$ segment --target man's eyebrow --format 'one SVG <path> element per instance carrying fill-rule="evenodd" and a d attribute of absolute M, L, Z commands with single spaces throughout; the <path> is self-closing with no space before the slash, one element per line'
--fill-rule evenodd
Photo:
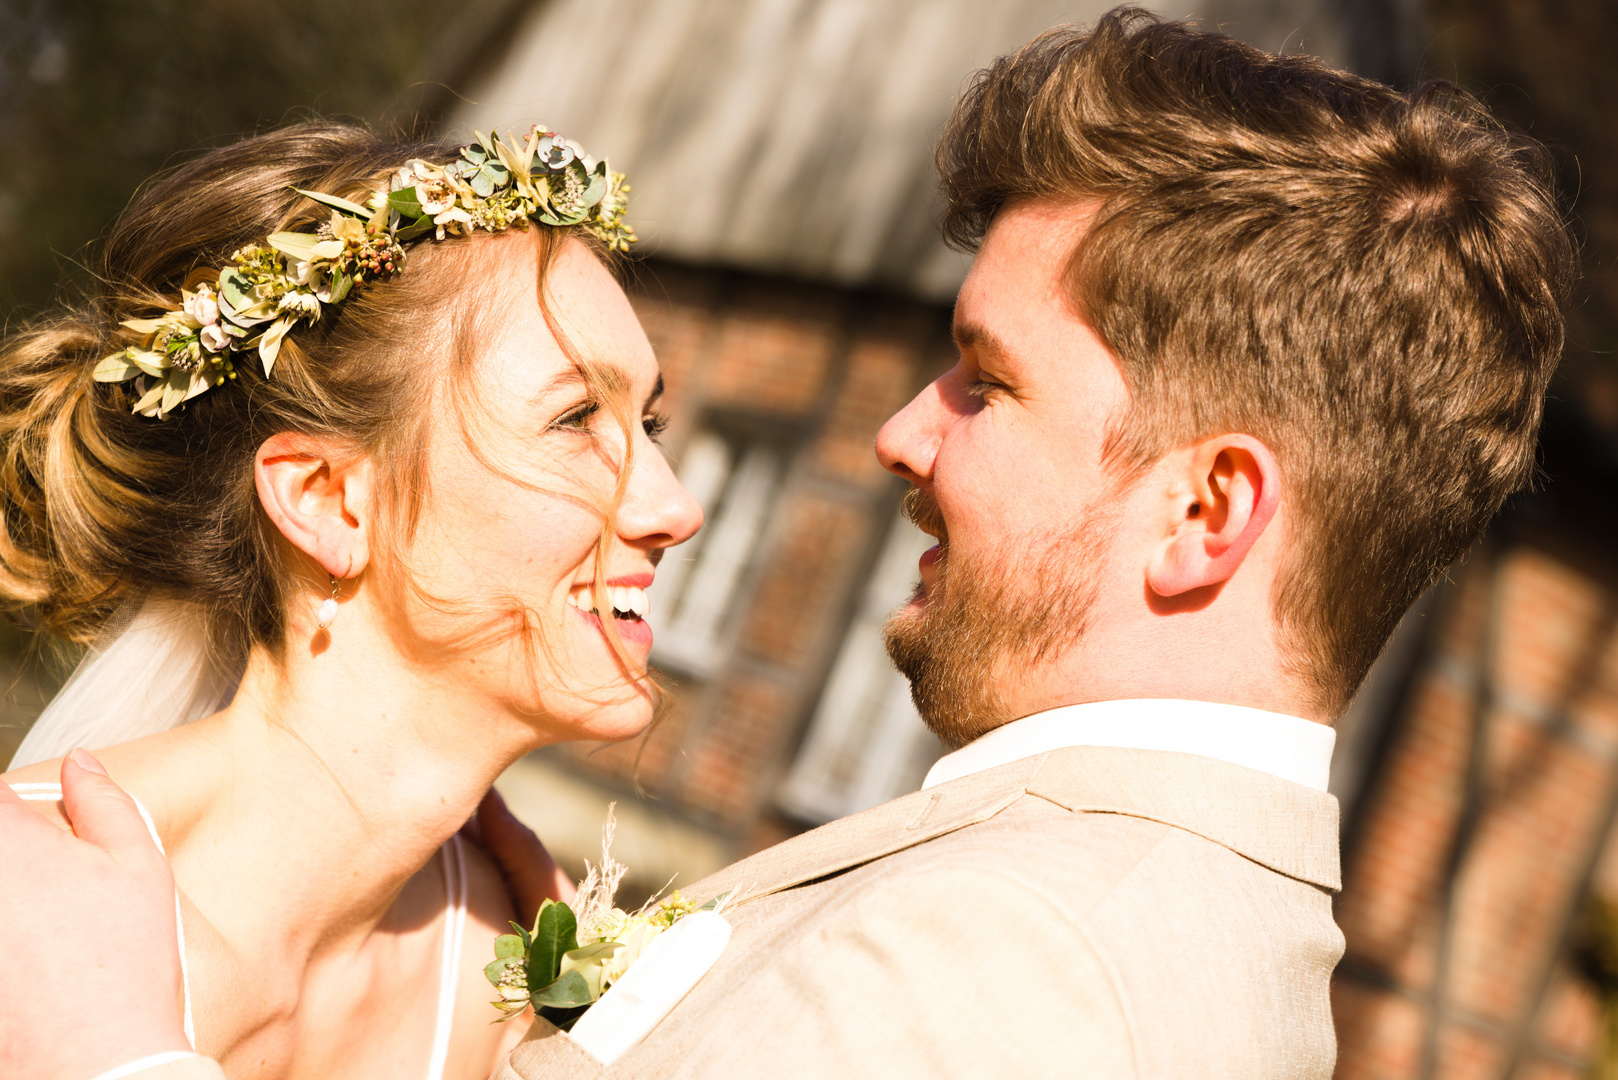
<path fill-rule="evenodd" d="M 1008 356 L 1008 351 L 1003 342 L 988 329 L 977 323 L 956 321 L 952 326 L 952 335 L 958 349 L 964 351 L 970 348 L 1000 356 Z"/>

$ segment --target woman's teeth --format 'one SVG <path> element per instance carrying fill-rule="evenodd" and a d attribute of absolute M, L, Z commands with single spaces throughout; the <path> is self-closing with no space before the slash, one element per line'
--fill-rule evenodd
<path fill-rule="evenodd" d="M 606 598 L 611 606 L 613 617 L 621 619 L 630 618 L 644 618 L 649 614 L 650 606 L 646 590 L 637 587 L 619 586 L 606 586 Z M 572 606 L 589 613 L 599 614 L 594 589 L 590 586 L 577 586 L 569 592 L 568 601 Z"/>

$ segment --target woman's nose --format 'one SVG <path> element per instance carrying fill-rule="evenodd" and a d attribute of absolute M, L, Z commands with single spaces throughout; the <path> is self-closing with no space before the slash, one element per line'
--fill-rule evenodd
<path fill-rule="evenodd" d="M 703 525 L 703 511 L 698 501 L 676 478 L 662 453 L 655 445 L 645 446 L 637 452 L 632 474 L 617 514 L 617 529 L 623 540 L 631 545 L 647 549 L 671 547 L 690 539 Z"/>

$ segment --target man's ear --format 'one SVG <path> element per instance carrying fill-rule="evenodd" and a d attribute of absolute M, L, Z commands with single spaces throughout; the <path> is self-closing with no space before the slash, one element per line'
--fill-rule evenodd
<path fill-rule="evenodd" d="M 1171 479 L 1168 533 L 1148 566 L 1148 585 L 1157 596 L 1170 597 L 1226 582 L 1234 573 L 1275 515 L 1281 496 L 1280 470 L 1267 446 L 1248 435 L 1226 434 L 1202 441 L 1173 456 L 1169 466 L 1181 474 Z"/>
<path fill-rule="evenodd" d="M 356 576 L 367 564 L 374 502 L 374 467 L 369 457 L 327 439 L 292 433 L 280 433 L 264 441 L 255 457 L 255 481 L 259 498 L 268 516 L 288 541 L 314 559 L 332 576 L 342 578 Z"/>

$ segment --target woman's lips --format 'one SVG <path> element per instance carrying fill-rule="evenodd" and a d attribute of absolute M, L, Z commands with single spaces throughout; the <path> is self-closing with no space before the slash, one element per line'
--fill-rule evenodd
<path fill-rule="evenodd" d="M 615 619 L 615 626 L 620 637 L 626 645 L 637 646 L 649 652 L 653 642 L 653 630 L 649 623 L 638 617 L 628 619 Z M 584 611 L 575 607 L 571 609 L 582 619 L 586 621 L 599 633 L 605 633 L 600 616 L 593 612 Z"/>

